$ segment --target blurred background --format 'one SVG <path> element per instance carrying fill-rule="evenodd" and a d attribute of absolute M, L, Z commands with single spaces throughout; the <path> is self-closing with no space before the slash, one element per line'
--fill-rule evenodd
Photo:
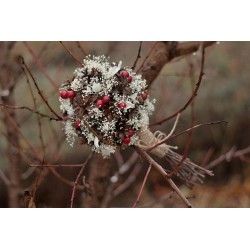
<path fill-rule="evenodd" d="M 221 120 L 228 121 L 227 126 L 223 123 L 201 127 L 194 130 L 188 156 L 193 161 L 199 165 L 208 166 L 212 162 L 211 168 L 215 175 L 211 177 L 206 177 L 204 184 L 196 186 L 192 189 L 185 187 L 178 179 L 174 179 L 183 192 L 195 207 L 250 207 L 250 129 L 250 100 L 249 96 L 250 88 L 250 62 L 248 54 L 250 47 L 250 42 L 220 42 L 206 48 L 204 74 L 199 92 L 194 102 L 195 124 L 207 123 Z M 21 154 L 19 168 L 21 188 L 20 192 L 20 207 L 23 207 L 24 190 L 29 189 L 32 185 L 36 187 L 34 200 L 37 207 L 69 207 L 71 198 L 72 186 L 65 183 L 61 177 L 74 183 L 79 170 L 75 168 L 56 168 L 56 173 L 47 172 L 43 170 L 42 178 L 40 168 L 28 167 L 32 164 L 41 164 L 33 153 L 36 152 L 45 163 L 56 164 L 81 164 L 90 153 L 89 148 L 78 143 L 72 148 L 66 143 L 61 123 L 44 118 L 38 119 L 37 115 L 26 110 L 16 109 L 15 114 L 16 128 L 13 124 L 13 133 L 17 135 L 20 144 L 18 151 Z M 31 78 L 29 77 L 30 86 L 18 60 L 18 56 L 22 56 L 27 65 L 51 106 L 59 113 L 58 89 L 63 82 L 72 78 L 74 69 L 79 65 L 59 42 L 16 42 L 11 49 L 7 64 L 11 69 L 11 81 L 14 85 L 14 98 L 16 106 L 25 106 L 34 108 L 33 94 L 36 101 L 37 108 L 40 112 L 50 114 L 46 106 L 38 95 Z M 156 98 L 156 111 L 151 117 L 152 123 L 170 115 L 176 112 L 186 103 L 199 76 L 200 64 L 200 56 L 198 52 L 190 55 L 178 58 L 165 65 L 159 75 L 153 83 L 150 90 L 150 98 Z M 85 54 L 109 56 L 111 61 L 116 62 L 122 60 L 123 64 L 132 67 L 138 53 L 139 42 L 83 42 L 79 43 L 65 41 L 64 45 L 78 58 L 82 60 Z M 128 172 L 121 176 L 115 188 L 117 194 L 107 202 L 101 202 L 108 207 L 132 207 L 138 194 L 142 181 L 147 169 L 147 165 L 140 161 L 140 167 L 136 167 L 136 161 L 132 164 Z M 186 207 L 177 195 L 172 195 L 168 185 L 158 173 L 152 170 L 144 188 L 138 207 Z M 0 138 L 0 207 L 8 207 L 8 177 L 10 173 L 10 157 L 7 153 L 9 145 L 7 128 L 10 126 L 1 107 Z M 175 133 L 188 129 L 191 125 L 191 110 L 189 106 L 182 114 Z M 117 155 L 108 161 L 94 163 L 104 168 L 108 166 L 113 174 L 120 163 Z M 178 146 L 178 153 L 183 153 L 188 137 L 186 133 L 171 141 L 172 145 Z M 150 51 L 155 42 L 142 42 L 141 57 L 138 62 L 138 68 Z M 86 190 L 76 190 L 74 206 L 81 207 L 86 196 Z M 174 121 L 172 120 L 159 126 L 151 128 L 153 131 L 160 130 L 167 133 L 171 130 Z M 133 150 L 129 149 L 121 153 L 120 161 L 127 161 L 133 154 Z M 84 173 L 87 184 L 92 163 L 89 163 Z M 129 186 L 119 193 L 119 187 L 128 180 L 132 180 Z M 1 95 L 3 99 L 6 91 L 1 85 Z M 235 155 L 231 152 L 240 152 Z"/>

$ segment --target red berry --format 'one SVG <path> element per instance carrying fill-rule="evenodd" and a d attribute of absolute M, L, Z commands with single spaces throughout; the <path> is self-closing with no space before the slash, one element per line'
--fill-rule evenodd
<path fill-rule="evenodd" d="M 98 100 L 96 101 L 96 105 L 98 108 L 102 108 L 104 105 L 104 101 L 102 100 Z"/>
<path fill-rule="evenodd" d="M 61 91 L 60 93 L 60 97 L 63 99 L 67 99 L 68 97 L 68 92 L 66 91 Z"/>
<path fill-rule="evenodd" d="M 133 129 L 129 129 L 128 131 L 127 129 L 127 133 L 129 137 L 132 137 L 134 135 L 135 131 Z"/>
<path fill-rule="evenodd" d="M 128 83 L 131 83 L 132 81 L 132 77 L 130 75 L 128 78 Z"/>
<path fill-rule="evenodd" d="M 144 101 L 147 99 L 148 95 L 148 94 L 144 92 L 140 94 L 142 95 L 141 96 Z"/>
<path fill-rule="evenodd" d="M 80 128 L 80 122 L 79 121 L 75 121 L 75 126 L 76 128 Z"/>
<path fill-rule="evenodd" d="M 126 108 L 126 103 L 124 102 L 120 103 L 119 102 L 118 106 L 121 110 L 122 109 Z"/>
<path fill-rule="evenodd" d="M 123 140 L 124 145 L 125 144 L 129 144 L 131 140 L 130 137 L 125 137 Z"/>
<path fill-rule="evenodd" d="M 105 95 L 104 97 L 103 95 L 102 101 L 106 104 L 110 102 L 110 96 Z"/>
<path fill-rule="evenodd" d="M 75 96 L 75 92 L 73 90 L 69 90 L 68 93 L 68 97 L 70 98 L 74 98 Z"/>
<path fill-rule="evenodd" d="M 121 75 L 123 78 L 128 78 L 129 77 L 129 73 L 127 71 L 123 71 L 122 70 Z"/>

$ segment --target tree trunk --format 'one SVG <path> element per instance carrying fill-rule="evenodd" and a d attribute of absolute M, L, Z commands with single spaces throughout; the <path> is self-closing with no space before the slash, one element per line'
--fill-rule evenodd
<path fill-rule="evenodd" d="M 10 118 L 16 121 L 16 115 L 14 110 L 10 109 L 4 109 L 4 124 L 6 128 L 6 138 L 8 145 L 6 155 L 8 160 L 8 164 L 7 171 L 9 179 L 8 192 L 8 206 L 12 208 L 20 206 L 20 165 L 19 167 L 21 161 L 19 151 L 19 139 L 12 126 L 10 122 Z M 11 80 L 12 72 L 11 67 L 8 62 L 9 57 L 9 53 L 14 44 L 13 42 L 0 42 L 0 80 L 1 90 L 0 94 L 2 103 L 7 104 L 5 105 L 15 106 L 14 93 L 14 85 L 12 85 Z"/>
<path fill-rule="evenodd" d="M 82 203 L 82 207 L 89 208 L 96 208 L 101 206 L 101 203 L 103 198 L 112 173 L 111 168 L 111 161 L 110 159 L 106 160 L 104 160 L 100 154 L 95 154 L 89 166 L 89 174 L 87 180 L 89 184 L 90 188 L 88 193 L 86 192 L 84 193 Z"/>

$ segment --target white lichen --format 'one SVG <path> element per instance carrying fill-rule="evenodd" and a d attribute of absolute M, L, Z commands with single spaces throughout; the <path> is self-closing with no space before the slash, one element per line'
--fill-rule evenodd
<path fill-rule="evenodd" d="M 66 120 L 68 121 L 64 122 L 64 129 L 66 137 L 66 139 L 69 143 L 71 147 L 73 147 L 75 140 L 75 138 L 77 135 L 75 131 L 75 129 L 72 125 L 72 121 L 70 120 Z"/>
<path fill-rule="evenodd" d="M 70 102 L 70 99 L 62 99 L 60 96 L 59 100 L 61 103 L 60 108 L 63 113 L 66 112 L 69 117 L 73 116 L 74 114 L 74 110 Z"/>

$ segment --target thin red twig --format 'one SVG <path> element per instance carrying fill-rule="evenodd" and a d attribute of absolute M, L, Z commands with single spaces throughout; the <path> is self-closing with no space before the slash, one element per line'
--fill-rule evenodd
<path fill-rule="evenodd" d="M 140 42 L 138 53 L 135 61 L 134 64 L 131 69 L 134 70 L 136 66 L 138 61 L 141 57 L 140 53 L 141 53 L 142 42 Z"/>
<path fill-rule="evenodd" d="M 184 153 L 183 153 L 181 161 L 174 167 L 172 172 L 170 174 L 169 172 L 169 177 L 171 177 L 177 173 L 180 169 L 187 156 L 191 143 L 192 140 L 193 130 L 190 130 L 188 136 L 187 143 L 185 145 Z M 195 120 L 194 105 L 195 101 L 194 99 L 192 103 L 191 101 L 191 127 L 195 126 L 194 125 Z M 190 64 L 190 78 L 191 82 L 192 92 L 194 91 L 193 86 L 193 70 L 193 66 L 194 65 Z"/>
<path fill-rule="evenodd" d="M 135 202 L 133 206 L 133 208 L 135 208 L 137 204 L 138 204 L 143 190 L 147 179 L 152 167 L 152 165 L 150 164 L 143 180 L 143 182 L 140 189 L 139 193 Z"/>
<path fill-rule="evenodd" d="M 42 150 L 43 154 L 43 160 L 45 156 L 45 146 L 43 136 L 42 130 L 41 117 L 39 116 L 37 116 L 37 120 L 39 133 L 39 137 Z M 28 75 L 27 75 L 26 71 L 22 68 L 23 71 L 26 77 L 26 79 L 29 89 L 33 102 L 34 106 L 34 109 L 37 110 L 38 108 L 37 109 L 37 104 L 36 99 L 32 90 Z"/>
<path fill-rule="evenodd" d="M 137 175 L 138 175 L 141 168 L 141 164 L 136 164 L 136 165 L 127 178 L 124 182 L 124 183 L 118 186 L 118 190 L 120 186 L 121 187 L 123 187 L 117 193 L 115 188 L 117 187 L 117 183 L 119 182 L 120 178 L 120 176 L 125 174 L 133 166 L 137 159 L 139 155 L 135 151 L 125 163 L 122 158 L 123 163 L 119 160 L 122 160 L 118 158 L 118 171 L 110 178 L 110 182 L 107 188 L 104 196 L 102 200 L 101 207 L 107 207 L 111 199 L 115 197 L 115 192 L 117 196 L 120 192 L 122 192 L 132 184 L 135 180 Z M 121 158 L 122 156 L 119 151 L 115 151 L 119 153 Z"/>
<path fill-rule="evenodd" d="M 46 168 L 65 168 L 63 167 L 68 168 L 78 168 L 83 166 L 83 164 L 43 164 L 45 165 L 37 164 L 31 164 L 30 167 L 40 167 L 42 166 Z"/>
<path fill-rule="evenodd" d="M 48 80 L 53 86 L 56 90 L 58 90 L 58 86 L 57 85 L 49 75 L 44 67 L 38 57 L 31 48 L 27 42 L 23 42 L 25 46 L 26 47 L 33 58 L 35 62 L 39 68 Z"/>
<path fill-rule="evenodd" d="M 135 166 L 125 181 L 121 184 L 115 189 L 113 191 L 113 198 L 119 195 L 130 187 L 136 180 L 136 179 L 140 172 L 142 168 L 142 164 L 139 163 L 135 165 Z"/>
<path fill-rule="evenodd" d="M 18 126 L 16 122 L 6 111 L 7 110 L 4 110 L 5 114 L 6 112 L 7 118 L 12 126 L 13 126 L 14 130 L 17 132 L 27 145 L 32 151 L 33 153 L 40 162 L 42 162 L 42 158 L 41 156 L 36 150 L 26 137 L 24 135 Z"/>
<path fill-rule="evenodd" d="M 65 184 L 72 187 L 75 185 L 74 182 L 71 181 L 67 179 L 61 175 L 53 168 L 51 168 L 47 169 L 59 180 Z M 83 185 L 79 185 L 79 183 L 76 187 L 77 189 L 82 190 L 84 189 L 84 186 Z"/>
<path fill-rule="evenodd" d="M 10 185 L 10 181 L 2 170 L 0 168 L 0 178 L 6 186 L 9 186 Z"/>
<path fill-rule="evenodd" d="M 40 89 L 35 79 L 25 62 L 23 58 L 23 57 L 20 56 L 21 63 L 28 72 L 31 77 L 36 88 L 38 92 L 38 93 L 46 105 L 49 109 L 59 120 L 63 120 L 63 118 L 57 114 L 49 104 L 47 100 Z"/>
<path fill-rule="evenodd" d="M 20 109 L 27 110 L 31 112 L 41 116 L 42 117 L 47 118 L 51 120 L 60 121 L 63 119 L 59 118 L 61 119 L 53 117 L 52 117 L 48 115 L 41 113 L 39 111 L 31 109 L 31 108 L 24 106 L 12 106 L 0 103 L 0 106 L 11 109 Z"/>
<path fill-rule="evenodd" d="M 71 199 L 70 208 L 74 207 L 73 206 L 74 199 L 75 197 L 75 193 L 76 187 L 81 176 L 88 162 L 91 158 L 93 154 L 90 154 L 88 158 L 86 160 L 82 165 L 82 167 L 78 174 L 76 179 L 74 183 L 74 185 L 72 191 Z"/>
<path fill-rule="evenodd" d="M 204 168 L 204 166 L 206 166 L 214 152 L 214 149 L 212 148 L 208 148 L 210 149 L 206 152 L 205 156 L 202 161 L 200 165 Z"/>
<path fill-rule="evenodd" d="M 31 149 L 33 153 L 33 158 L 35 155 L 35 158 L 41 162 L 43 162 L 43 160 L 41 156 L 31 144 L 24 135 L 21 131 L 16 123 L 11 117 L 11 116 L 7 114 L 7 117 L 13 127 L 16 131 L 22 138 L 26 143 L 30 149 Z M 75 183 L 68 180 L 62 176 L 58 173 L 56 171 L 54 168 L 49 168 L 49 171 L 58 179 L 64 183 L 68 185 L 73 187 Z M 75 188 L 83 190 L 83 186 L 79 185 Z M 46 165 L 44 164 L 40 164 L 36 166 L 43 167 Z M 5 109 L 4 112 L 6 112 Z"/>
<path fill-rule="evenodd" d="M 206 169 L 210 169 L 214 167 L 220 163 L 225 160 L 230 161 L 233 159 L 231 158 L 240 158 L 246 155 L 246 154 L 250 154 L 250 146 L 247 147 L 243 149 L 239 150 L 237 150 L 237 152 L 235 147 L 233 147 L 226 153 L 222 155 L 221 155 L 216 159 L 211 162 L 205 166 Z"/>
<path fill-rule="evenodd" d="M 82 62 L 72 53 L 73 52 L 69 50 L 63 43 L 63 42 L 60 41 L 61 44 L 64 48 L 69 54 L 78 64 L 82 66 Z"/>
<path fill-rule="evenodd" d="M 194 90 L 192 95 L 186 104 L 178 111 L 172 115 L 150 125 L 149 127 L 156 126 L 156 125 L 160 125 L 165 122 L 177 116 L 178 114 L 183 112 L 189 105 L 197 95 L 199 88 L 201 84 L 202 78 L 204 74 L 204 69 L 205 53 L 205 49 L 203 45 L 203 44 L 200 45 L 202 46 L 201 49 L 202 53 L 201 60 L 201 65 L 200 72 L 198 80 L 196 84 L 196 86 L 195 90 Z"/>
<path fill-rule="evenodd" d="M 141 65 L 140 66 L 137 71 L 137 73 L 141 70 L 148 58 L 151 54 L 158 43 L 159 42 L 155 42 L 151 49 L 150 50 L 148 54 L 145 58 Z"/>
<path fill-rule="evenodd" d="M 77 46 L 84 55 L 87 56 L 87 53 L 81 45 L 79 41 L 76 42 Z"/>
<path fill-rule="evenodd" d="M 153 164 L 152 165 L 164 178 L 168 183 L 172 189 L 173 190 L 177 193 L 177 194 L 182 200 L 186 205 L 187 207 L 191 208 L 192 206 L 192 205 L 181 191 L 172 180 L 172 179 L 168 177 L 167 173 L 165 171 L 162 167 L 161 165 L 160 165 L 149 156 L 145 151 L 140 149 L 141 148 L 136 147 L 137 150 L 141 156 L 149 162 L 149 164 Z"/>
<path fill-rule="evenodd" d="M 155 145 L 147 149 L 146 151 L 150 151 L 162 144 L 167 142 L 181 135 L 190 131 L 191 130 L 204 126 L 219 124 L 224 123 L 228 124 L 227 123 L 229 122 L 225 121 L 214 121 L 216 122 L 211 122 L 207 123 L 199 124 L 185 130 L 175 135 L 171 136 L 170 137 L 166 139 L 161 141 Z"/>

